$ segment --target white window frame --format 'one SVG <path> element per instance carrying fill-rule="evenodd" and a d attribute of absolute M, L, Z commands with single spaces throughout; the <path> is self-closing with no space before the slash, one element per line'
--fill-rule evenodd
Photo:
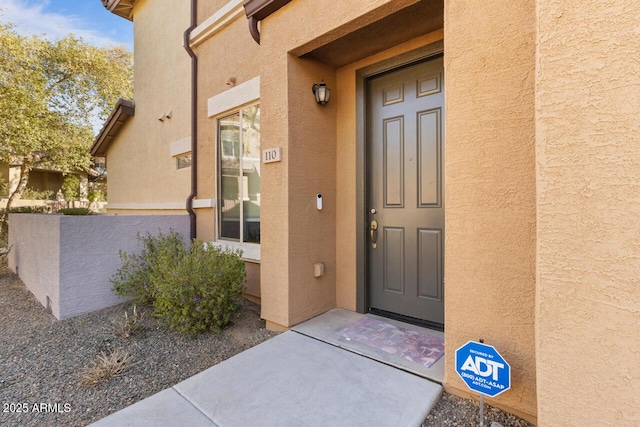
<path fill-rule="evenodd" d="M 179 170 L 177 171 L 183 170 L 190 169 L 192 165 L 192 156 L 191 152 L 187 152 L 187 153 L 180 154 L 175 156 L 176 166 L 176 170 Z M 189 161 L 188 165 L 180 167 L 180 161 L 183 159 L 187 159 L 188 157 Z"/>
<path fill-rule="evenodd" d="M 215 175 L 217 184 L 216 187 L 216 196 L 220 195 L 220 157 L 221 145 L 219 139 L 219 133 L 218 120 L 241 109 L 254 104 L 260 104 L 260 77 L 258 76 L 241 83 L 208 99 L 208 117 L 214 119 L 216 152 Z M 242 259 L 249 262 L 260 263 L 260 244 L 235 241 L 225 239 L 220 237 L 220 208 L 218 202 L 215 212 L 215 218 L 216 240 L 209 243 L 214 246 L 233 249 L 239 249 L 243 251 Z"/>
<path fill-rule="evenodd" d="M 215 122 L 216 130 L 217 160 L 216 164 L 217 168 L 216 174 L 217 184 L 217 199 L 222 201 L 222 167 L 221 163 L 222 159 L 223 149 L 220 138 L 220 120 L 236 113 L 240 113 L 240 121 L 241 119 L 239 148 L 241 152 L 239 156 L 239 171 L 244 171 L 242 151 L 244 147 L 242 137 L 242 110 L 255 105 L 260 105 L 260 101 L 255 101 L 226 112 L 217 117 Z M 244 226 L 244 201 L 248 200 L 248 196 L 244 194 L 244 187 L 240 179 L 238 187 L 240 196 L 239 211 L 239 239 L 235 239 L 221 236 L 220 231 L 222 227 L 222 222 L 221 215 L 218 215 L 217 221 L 216 234 L 218 241 L 232 242 L 242 245 L 250 245 L 259 246 L 259 243 L 243 242 Z M 258 158 L 259 163 L 262 160 Z"/>

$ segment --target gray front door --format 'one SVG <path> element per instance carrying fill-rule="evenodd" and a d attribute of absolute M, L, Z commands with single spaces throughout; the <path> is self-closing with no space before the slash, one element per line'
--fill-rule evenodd
<path fill-rule="evenodd" d="M 444 324 L 443 253 L 444 230 L 443 179 L 443 146 L 444 102 L 443 61 L 442 56 L 367 80 L 367 199 L 366 203 L 368 223 L 367 238 L 368 257 L 367 264 L 368 302 L 369 308 L 410 317 L 437 324 Z"/>

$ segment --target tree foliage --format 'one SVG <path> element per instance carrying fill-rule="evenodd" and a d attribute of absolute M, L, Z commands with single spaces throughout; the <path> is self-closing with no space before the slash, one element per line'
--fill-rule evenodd
<path fill-rule="evenodd" d="M 77 175 L 73 174 L 68 174 L 65 178 L 62 184 L 62 192 L 63 196 L 66 201 L 76 201 L 80 199 L 80 180 Z"/>
<path fill-rule="evenodd" d="M 18 198 L 26 186 L 30 170 L 37 166 L 54 168 L 64 173 L 88 169 L 91 163 L 89 151 L 93 138 L 93 124 L 104 120 L 119 97 L 132 98 L 133 64 L 132 54 L 123 47 L 100 48 L 87 44 L 81 39 L 70 35 L 60 40 L 50 41 L 38 36 L 24 36 L 17 33 L 10 24 L 0 24 L 0 162 L 21 166 L 21 175 L 18 187 L 11 195 L 9 203 Z"/>

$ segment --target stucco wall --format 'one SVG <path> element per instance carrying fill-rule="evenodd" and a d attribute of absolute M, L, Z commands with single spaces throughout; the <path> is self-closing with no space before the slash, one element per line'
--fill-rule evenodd
<path fill-rule="evenodd" d="M 219 115 L 208 117 L 208 100 L 250 80 L 260 75 L 260 65 L 262 52 L 259 45 L 254 42 L 248 31 L 246 17 L 243 11 L 241 15 L 227 23 L 225 27 L 193 47 L 198 59 L 198 198 L 218 199 L 217 188 L 217 125 L 216 120 Z M 216 208 L 196 209 L 197 219 L 197 237 L 206 241 L 217 240 Z M 259 263 L 249 262 L 245 263 L 247 273 L 246 293 L 253 301 L 260 301 L 261 293 L 261 267 Z M 198 3 L 198 22 L 201 24 L 230 2 L 224 1 Z M 264 225 L 260 231 L 264 240 Z M 235 78 L 235 83 L 228 84 L 231 78 Z M 231 51 L 241 53 L 237 55 L 230 55 Z M 241 107 L 242 102 L 230 108 Z M 263 206 L 260 212 L 264 212 Z"/>
<path fill-rule="evenodd" d="M 289 134 L 290 140 L 288 147 L 289 175 L 289 255 L 290 324 L 296 324 L 335 307 L 336 267 L 336 103 L 321 106 L 317 104 L 310 89 L 313 84 L 323 78 L 329 87 L 336 87 L 335 72 L 332 68 L 310 59 L 301 59 L 290 56 L 288 63 Z M 325 275 L 317 279 L 313 276 L 313 263 L 324 263 Z M 322 194 L 323 208 L 320 212 L 316 206 L 316 194 Z"/>
<path fill-rule="evenodd" d="M 108 190 L 108 202 L 113 207 L 127 208 L 128 204 L 149 204 L 149 209 L 163 209 L 158 203 L 178 203 L 183 206 L 190 191 L 190 168 L 176 170 L 176 159 L 170 155 L 171 143 L 190 137 L 190 59 L 183 46 L 183 33 L 189 26 L 190 2 L 165 0 L 161 1 L 137 0 L 134 9 L 134 88 L 135 116 L 129 119 L 109 148 L 107 154 L 107 166 L 109 171 Z M 159 118 L 170 111 L 172 116 L 160 122 Z"/>
<path fill-rule="evenodd" d="M 221 8 L 227 4 L 228 4 L 229 0 L 210 0 L 206 1 L 197 1 L 197 15 L 198 25 L 204 21 L 209 17 L 216 12 Z"/>
<path fill-rule="evenodd" d="M 131 254 L 140 250 L 136 234 L 157 234 L 159 229 L 166 233 L 170 228 L 188 237 L 189 225 L 188 216 L 112 216 L 100 215 L 79 217 L 58 215 L 12 214 L 10 218 L 9 242 L 13 247 L 9 255 L 9 267 L 18 274 L 27 287 L 45 307 L 49 298 L 52 313 L 60 320 L 103 308 L 123 302 L 112 290 L 113 285 L 108 281 L 122 264 L 119 254 L 120 249 Z"/>
<path fill-rule="evenodd" d="M 456 349 L 470 340 L 485 339 L 486 343 L 495 346 L 512 366 L 512 389 L 502 394 L 492 402 L 534 420 L 536 411 L 536 360 L 534 339 L 536 194 L 534 140 L 535 5 L 534 0 L 505 3 L 497 0 L 476 3 L 450 0 L 445 3 L 445 83 L 446 87 L 445 168 L 445 226 L 447 234 L 445 244 L 445 385 L 451 391 L 464 394 L 468 390 L 453 368 Z"/>
<path fill-rule="evenodd" d="M 217 198 L 217 131 L 216 116 L 208 117 L 208 100 L 213 97 L 259 76 L 262 51 L 249 34 L 246 17 L 242 14 L 221 30 L 193 48 L 198 57 L 198 181 L 198 198 Z M 214 209 L 198 209 L 198 237 L 205 240 L 214 240 L 217 236 Z M 230 78 L 235 78 L 235 84 L 226 84 Z M 210 16 L 199 16 L 199 21 L 206 20 Z M 237 55 L 229 54 L 237 51 Z"/>
<path fill-rule="evenodd" d="M 54 315 L 59 318 L 60 312 L 57 294 L 58 295 L 60 252 L 51 248 L 59 247 L 60 233 L 59 221 L 61 217 L 54 215 L 20 214 L 9 214 L 9 245 L 12 247 L 8 257 L 8 265 L 11 270 L 19 275 L 23 282 L 41 304 L 46 307 L 48 303 Z"/>
<path fill-rule="evenodd" d="M 381 0 L 366 2 L 347 0 L 338 3 L 326 0 L 311 2 L 291 2 L 261 23 L 261 96 L 263 108 L 262 127 L 262 147 L 282 147 L 284 161 L 274 167 L 266 168 L 263 175 L 263 227 L 261 288 L 264 318 L 273 323 L 289 326 L 319 314 L 336 304 L 337 263 L 347 268 L 352 259 L 336 257 L 338 243 L 344 244 L 349 234 L 339 237 L 335 219 L 350 212 L 338 211 L 337 163 L 353 172 L 356 164 L 346 165 L 343 159 L 338 159 L 337 130 L 337 107 L 343 94 L 332 67 L 307 59 L 297 59 L 287 53 L 305 46 L 321 46 L 373 22 L 388 14 L 414 3 L 414 0 L 391 1 Z M 322 79 L 333 89 L 329 105 L 320 107 L 315 103 L 310 88 Z M 314 262 L 326 262 L 328 276 L 320 280 L 314 279 L 312 274 Z M 315 212 L 314 195 L 319 192 L 327 195 L 323 212 Z M 354 271 L 346 274 L 347 280 L 353 280 Z M 355 242 L 349 242 L 345 250 L 352 250 Z M 349 225 L 342 224 L 341 231 L 348 230 Z M 323 19 L 308 19 L 320 15 Z"/>
<path fill-rule="evenodd" d="M 571 426 L 601 425 L 640 426 L 640 147 L 638 143 L 640 100 L 638 53 L 640 49 L 640 3 L 618 0 L 604 2 L 596 0 L 562 2 L 538 0 L 538 55 L 536 81 L 538 208 L 537 374 L 538 382 L 538 419 L 542 426 Z"/>

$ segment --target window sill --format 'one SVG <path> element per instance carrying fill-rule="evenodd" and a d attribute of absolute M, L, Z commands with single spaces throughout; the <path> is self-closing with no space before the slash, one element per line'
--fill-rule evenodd
<path fill-rule="evenodd" d="M 233 241 L 220 240 L 216 241 L 208 242 L 213 246 L 221 248 L 235 249 L 239 249 L 243 251 L 242 260 L 255 263 L 260 263 L 260 245 L 258 244 L 235 242 Z"/>

